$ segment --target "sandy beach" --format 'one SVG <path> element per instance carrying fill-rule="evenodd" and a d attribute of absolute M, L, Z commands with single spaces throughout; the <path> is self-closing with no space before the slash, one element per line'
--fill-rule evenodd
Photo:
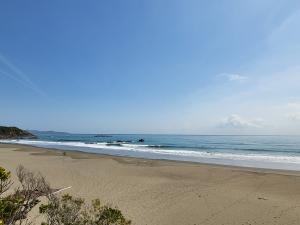
<path fill-rule="evenodd" d="M 136 225 L 189 225 L 200 224 L 210 225 L 214 224 L 231 225 L 253 225 L 257 224 L 274 225 L 298 225 L 300 220 L 300 173 L 296 172 L 250 169 L 170 161 L 141 159 L 109 156 L 67 151 L 65 157 L 62 151 L 27 146 L 0 144 L 0 165 L 14 172 L 17 166 L 21 164 L 27 168 L 42 173 L 54 188 L 72 187 L 63 192 L 89 199 L 100 198 L 102 202 L 117 206 Z"/>

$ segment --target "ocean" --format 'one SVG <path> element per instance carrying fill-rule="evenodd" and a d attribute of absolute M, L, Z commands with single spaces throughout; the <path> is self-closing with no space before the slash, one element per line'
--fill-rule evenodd
<path fill-rule="evenodd" d="M 12 143 L 67 150 L 73 150 L 85 152 L 122 156 L 152 159 L 160 159 L 184 161 L 207 163 L 214 164 L 261 168 L 292 170 L 300 171 L 300 136 L 244 136 L 210 135 L 167 135 L 133 134 L 107 134 L 103 135 L 91 134 L 73 134 L 49 132 L 37 132 L 38 139 L 0 140 L 0 143 Z M 144 142 L 139 142 L 140 139 L 144 139 Z"/>

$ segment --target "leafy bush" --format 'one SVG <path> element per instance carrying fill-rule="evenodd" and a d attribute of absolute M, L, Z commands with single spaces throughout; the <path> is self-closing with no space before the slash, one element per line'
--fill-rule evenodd
<path fill-rule="evenodd" d="M 40 206 L 40 213 L 46 214 L 47 222 L 42 225 L 87 225 L 130 225 L 131 221 L 124 218 L 124 217 L 119 209 L 110 207 L 106 205 L 102 206 L 99 199 L 93 200 L 91 205 L 86 205 L 83 199 L 79 198 L 75 198 L 67 194 L 59 197 L 52 195 L 49 200 L 48 204 Z"/>
<path fill-rule="evenodd" d="M 29 224 L 28 217 L 28 213 L 41 201 L 38 199 L 42 196 L 46 196 L 48 200 L 47 204 L 42 204 L 39 208 L 41 214 L 45 215 L 46 221 L 41 225 L 130 225 L 131 221 L 125 218 L 119 209 L 100 204 L 100 200 L 96 199 L 91 204 L 86 205 L 83 199 L 73 197 L 67 194 L 62 196 L 56 195 L 45 180 L 41 174 L 32 172 L 27 170 L 22 166 L 19 166 L 17 170 L 17 176 L 21 186 L 10 194 L 3 196 L 4 193 L 9 190 L 12 185 L 11 176 L 10 172 L 1 167 L 0 168 L 0 225 L 16 225 Z"/>
<path fill-rule="evenodd" d="M 40 202 L 38 198 L 42 196 L 50 194 L 50 187 L 41 174 L 36 174 L 27 170 L 22 166 L 17 167 L 17 176 L 21 186 L 14 191 L 10 194 L 3 196 L 4 193 L 9 190 L 12 184 L 10 177 L 11 176 L 10 172 L 1 167 L 0 168 L 0 224 L 10 225 L 21 224 L 25 221 L 27 224 L 27 216 L 34 206 L 35 206 Z"/>

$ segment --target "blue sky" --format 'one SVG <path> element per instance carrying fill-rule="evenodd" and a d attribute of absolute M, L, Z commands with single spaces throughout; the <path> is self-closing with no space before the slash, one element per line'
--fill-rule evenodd
<path fill-rule="evenodd" d="M 147 1 L 80 1 L 76 0 L 28 1 L 3 0 L 0 9 L 0 123 L 4 125 L 15 125 L 27 129 L 54 130 L 85 133 L 172 133 L 195 134 L 300 134 L 300 2 L 296 0 L 202 1 L 155 0 Z"/>

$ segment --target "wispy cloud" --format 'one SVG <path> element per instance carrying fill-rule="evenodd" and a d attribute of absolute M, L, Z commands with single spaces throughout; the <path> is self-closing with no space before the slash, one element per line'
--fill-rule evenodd
<path fill-rule="evenodd" d="M 247 119 L 240 116 L 236 114 L 233 114 L 222 120 L 220 126 L 226 128 L 262 128 L 263 126 L 263 120 L 261 119 Z"/>
<path fill-rule="evenodd" d="M 0 74 L 4 75 L 8 77 L 22 85 L 28 88 L 29 88 L 40 95 L 45 96 L 47 95 L 30 79 L 30 77 L 16 66 L 0 53 L 0 62 L 6 66 L 11 72 L 0 70 Z"/>
<path fill-rule="evenodd" d="M 300 102 L 291 102 L 287 103 L 287 106 L 289 109 L 300 110 Z"/>
<path fill-rule="evenodd" d="M 222 73 L 218 75 L 218 77 L 222 77 L 227 79 L 228 81 L 235 82 L 243 82 L 249 79 L 248 78 L 248 77 L 238 74 L 228 73 Z"/>
<path fill-rule="evenodd" d="M 300 102 L 289 102 L 286 107 L 289 112 L 289 113 L 286 114 L 286 116 L 289 120 L 294 122 L 296 121 L 300 121 Z"/>
<path fill-rule="evenodd" d="M 20 79 L 16 76 L 12 75 L 12 74 L 2 70 L 1 68 L 0 70 L 0 74 L 5 76 L 19 83 L 20 84 L 29 88 L 31 88 L 27 83 Z"/>
<path fill-rule="evenodd" d="M 292 121 L 300 121 L 300 112 L 295 112 L 297 113 L 291 113 L 287 114 L 287 118 Z"/>

